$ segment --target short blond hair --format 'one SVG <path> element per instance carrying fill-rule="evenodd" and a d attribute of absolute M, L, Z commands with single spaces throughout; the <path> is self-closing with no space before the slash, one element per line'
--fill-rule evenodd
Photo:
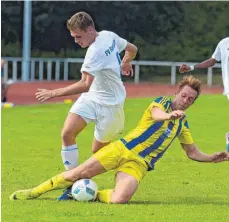
<path fill-rule="evenodd" d="M 70 31 L 72 30 L 79 29 L 85 31 L 86 31 L 89 26 L 93 26 L 91 27 L 95 28 L 93 19 L 92 19 L 90 15 L 85 12 L 79 12 L 75 14 L 67 21 L 67 27 Z"/>
<path fill-rule="evenodd" d="M 197 95 L 196 100 L 200 94 L 201 90 L 201 81 L 197 78 L 193 77 L 195 76 L 189 75 L 188 76 L 184 76 L 183 79 L 184 80 L 182 80 L 178 83 L 179 91 L 185 86 L 187 85 L 197 92 Z"/>

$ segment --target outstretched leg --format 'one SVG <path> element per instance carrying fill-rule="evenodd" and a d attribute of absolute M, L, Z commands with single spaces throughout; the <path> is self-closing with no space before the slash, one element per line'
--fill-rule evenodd
<path fill-rule="evenodd" d="M 34 199 L 47 192 L 54 190 L 66 188 L 70 186 L 76 181 L 80 179 L 87 178 L 91 178 L 106 171 L 102 165 L 93 157 L 89 159 L 84 163 L 73 169 L 57 175 L 53 177 L 36 187 L 28 190 L 20 190 L 13 193 L 10 197 L 11 200 L 15 200 L 20 199 L 18 200 Z"/>

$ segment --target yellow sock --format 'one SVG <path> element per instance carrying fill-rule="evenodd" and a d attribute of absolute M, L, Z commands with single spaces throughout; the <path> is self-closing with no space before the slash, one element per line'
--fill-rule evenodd
<path fill-rule="evenodd" d="M 66 188 L 72 185 L 74 183 L 72 182 L 64 179 L 64 178 L 63 174 L 59 174 L 44 182 L 38 186 L 32 189 L 32 194 L 37 197 L 49 191 L 59 189 Z"/>
<path fill-rule="evenodd" d="M 111 198 L 112 192 L 115 190 L 113 189 L 105 189 L 107 190 L 98 191 L 97 198 L 98 201 L 106 203 L 110 203 L 111 202 Z"/>

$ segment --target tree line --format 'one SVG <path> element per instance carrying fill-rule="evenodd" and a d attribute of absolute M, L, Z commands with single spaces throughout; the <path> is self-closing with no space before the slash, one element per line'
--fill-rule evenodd
<path fill-rule="evenodd" d="M 174 2 L 116 2 L 90 2 L 64 1 L 60 2 L 46 1 L 32 1 L 32 25 L 31 48 L 33 57 L 83 57 L 86 52 L 75 44 L 66 27 L 66 22 L 75 12 L 82 11 L 88 12 L 94 19 L 97 30 L 108 30 L 116 32 L 120 36 L 137 45 L 139 49 L 137 59 L 142 60 L 194 61 L 199 61 L 211 56 L 218 42 L 229 34 L 229 24 L 228 20 L 229 8 L 229 2 L 182 2 L 178 1 Z M 23 24 L 23 1 L 3 1 L 1 10 L 2 14 L 2 56 L 22 56 Z"/>

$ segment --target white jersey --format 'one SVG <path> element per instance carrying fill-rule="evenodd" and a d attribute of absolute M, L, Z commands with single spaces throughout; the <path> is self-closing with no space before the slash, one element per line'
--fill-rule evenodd
<path fill-rule="evenodd" d="M 81 69 L 81 72 L 86 72 L 94 76 L 94 79 L 88 93 L 83 93 L 82 97 L 83 96 L 87 96 L 91 100 L 103 105 L 112 105 L 123 104 L 125 100 L 126 94 L 125 88 L 121 79 L 121 61 L 119 53 L 125 49 L 127 42 L 125 39 L 121 38 L 116 34 L 112 32 L 108 31 L 100 31 L 98 35 L 93 43 L 89 47 L 86 54 L 84 62 Z"/>
<path fill-rule="evenodd" d="M 222 39 L 218 44 L 213 55 L 212 54 L 212 58 L 218 61 L 221 61 L 222 72 L 222 76 L 224 87 L 224 94 L 228 96 L 229 96 L 229 37 Z"/>

